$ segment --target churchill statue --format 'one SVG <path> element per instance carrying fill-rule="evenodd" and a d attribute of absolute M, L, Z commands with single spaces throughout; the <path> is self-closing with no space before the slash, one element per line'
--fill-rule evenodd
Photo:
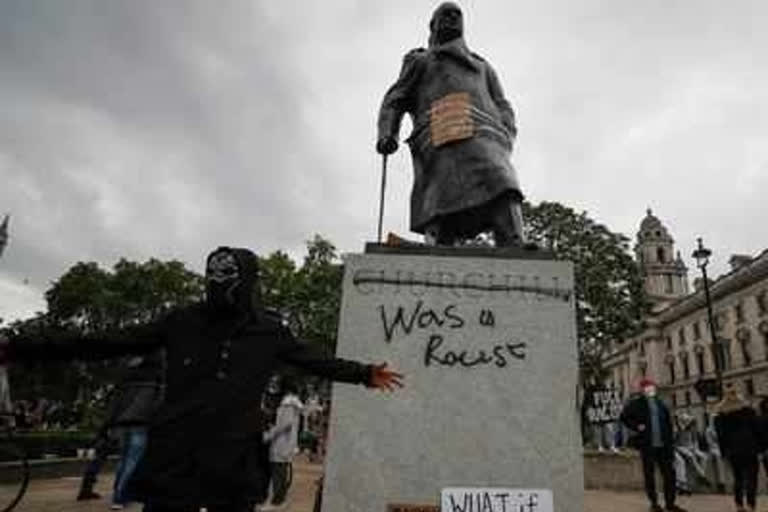
<path fill-rule="evenodd" d="M 411 198 L 411 230 L 424 235 L 428 242 L 440 245 L 450 245 L 475 238 L 479 233 L 492 232 L 497 247 L 523 246 L 521 205 L 523 198 L 515 171 L 510 159 L 517 131 L 514 111 L 505 97 L 497 75 L 489 63 L 468 48 L 465 42 L 462 10 L 455 3 L 445 2 L 436 9 L 429 24 L 430 33 L 428 47 L 411 50 L 405 56 L 399 77 L 386 93 L 379 112 L 376 150 L 385 156 L 397 151 L 401 121 L 406 112 L 411 116 L 413 130 L 407 140 L 413 160 L 414 180 Z"/>

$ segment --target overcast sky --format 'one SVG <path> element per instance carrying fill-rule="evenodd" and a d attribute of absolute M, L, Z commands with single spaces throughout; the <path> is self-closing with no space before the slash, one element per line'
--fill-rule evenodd
<path fill-rule="evenodd" d="M 41 295 L 51 281 L 80 259 L 111 265 L 121 256 L 142 261 L 150 257 L 177 258 L 200 271 L 205 253 L 220 244 L 247 246 L 262 254 L 281 248 L 301 258 L 305 241 L 318 233 L 331 239 L 342 252 L 358 251 L 375 236 L 381 160 L 373 150 L 376 114 L 384 91 L 396 78 L 404 52 L 426 44 L 428 19 L 439 2 L 406 0 L 137 1 L 0 0 L 0 213 L 11 212 L 11 240 L 0 262 L 0 317 L 19 318 L 45 308 Z M 467 44 L 493 64 L 517 113 L 520 133 L 513 158 L 527 196 L 533 201 L 562 201 L 633 238 L 648 205 L 666 223 L 687 261 L 698 235 L 714 250 L 714 270 L 724 272 L 730 253 L 756 254 L 768 246 L 766 191 L 768 187 L 768 2 L 705 0 L 464 0 Z M 384 229 L 407 236 L 411 170 L 409 157 L 402 149 L 391 159 Z"/>

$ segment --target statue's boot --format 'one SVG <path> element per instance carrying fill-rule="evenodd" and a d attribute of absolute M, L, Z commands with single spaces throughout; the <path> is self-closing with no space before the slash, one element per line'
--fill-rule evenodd
<path fill-rule="evenodd" d="M 521 203 L 513 200 L 512 201 L 501 203 L 493 214 L 493 231 L 495 242 L 497 247 L 524 247 L 525 241 L 522 228 L 523 222 Z"/>

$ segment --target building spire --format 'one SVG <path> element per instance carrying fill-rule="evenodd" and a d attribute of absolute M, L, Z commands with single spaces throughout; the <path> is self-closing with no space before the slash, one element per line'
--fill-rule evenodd
<path fill-rule="evenodd" d="M 663 304 L 688 294 L 687 270 L 681 256 L 680 252 L 675 250 L 674 240 L 664 224 L 660 219 L 653 215 L 652 209 L 648 207 L 646 211 L 647 215 L 640 223 L 635 249 L 640 266 L 644 276 L 644 284 L 646 293 L 653 302 Z"/>

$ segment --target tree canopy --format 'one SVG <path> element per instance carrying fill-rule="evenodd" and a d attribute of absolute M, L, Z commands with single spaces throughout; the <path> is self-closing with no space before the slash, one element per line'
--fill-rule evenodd
<path fill-rule="evenodd" d="M 293 329 L 302 339 L 322 346 L 328 354 L 334 354 L 341 297 L 342 267 L 336 248 L 331 242 L 317 234 L 313 239 L 307 242 L 307 253 L 300 268 L 284 252 L 276 251 L 261 260 L 262 289 L 265 305 L 279 310 L 287 317 Z"/>
<path fill-rule="evenodd" d="M 529 239 L 538 243 L 543 249 L 554 252 L 557 258 L 574 261 L 577 326 L 580 360 L 583 382 L 599 380 L 603 377 L 601 363 L 605 348 L 610 342 L 621 341 L 634 334 L 641 328 L 647 306 L 640 269 L 630 254 L 629 240 L 625 235 L 613 232 L 603 225 L 590 218 L 585 211 L 578 214 L 575 210 L 556 202 L 542 202 L 537 205 L 524 204 L 525 232 Z"/>
<path fill-rule="evenodd" d="M 202 297 L 204 285 L 202 276 L 185 268 L 184 264 L 178 261 L 162 261 L 151 259 L 143 263 L 121 259 L 109 270 L 102 269 L 96 262 L 79 262 L 73 266 L 46 291 L 45 296 L 51 322 L 76 326 L 86 330 L 101 330 L 150 321 L 172 308 L 196 301 Z"/>

